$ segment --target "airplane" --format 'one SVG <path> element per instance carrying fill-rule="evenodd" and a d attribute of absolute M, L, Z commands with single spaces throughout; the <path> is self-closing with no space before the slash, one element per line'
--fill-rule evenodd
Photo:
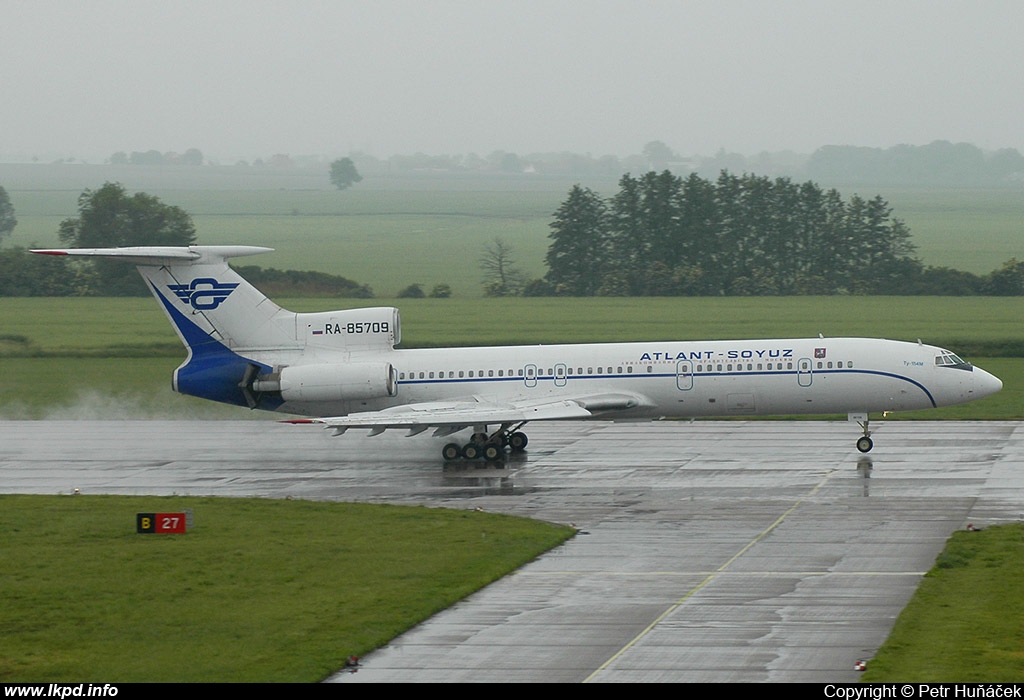
<path fill-rule="evenodd" d="M 863 430 L 855 445 L 862 454 L 873 449 L 868 414 L 941 407 L 976 400 L 1000 391 L 1002 381 L 945 349 L 921 343 L 865 338 L 824 338 L 708 341 L 670 341 L 398 350 L 401 336 L 399 309 L 383 307 L 307 313 L 290 312 L 273 303 L 227 264 L 229 259 L 273 251 L 261 246 L 188 246 L 33 250 L 39 254 L 112 258 L 135 264 L 187 349 L 187 358 L 173 373 L 173 389 L 179 393 L 245 407 L 313 417 L 283 421 L 321 424 L 339 435 L 357 427 L 375 435 L 390 429 L 404 429 L 410 437 L 432 429 L 435 437 L 473 430 L 467 442 L 449 442 L 442 448 L 442 459 L 501 461 L 506 451 L 522 452 L 529 441 L 523 427 L 533 421 L 593 419 L 632 420 L 667 418 L 844 413 Z"/>

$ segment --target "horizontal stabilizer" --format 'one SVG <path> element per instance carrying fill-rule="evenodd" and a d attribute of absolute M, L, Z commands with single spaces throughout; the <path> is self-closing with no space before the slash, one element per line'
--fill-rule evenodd
<path fill-rule="evenodd" d="M 46 255 L 109 258 L 118 259 L 138 265 L 176 265 L 193 263 L 198 264 L 217 262 L 230 258 L 255 255 L 274 251 L 270 248 L 253 246 L 143 246 L 141 247 L 50 249 L 37 249 L 30 252 Z"/>

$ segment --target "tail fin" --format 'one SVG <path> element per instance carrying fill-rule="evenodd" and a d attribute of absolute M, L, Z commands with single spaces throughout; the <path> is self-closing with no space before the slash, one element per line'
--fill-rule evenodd
<path fill-rule="evenodd" d="M 86 249 L 33 250 L 41 254 L 112 258 L 135 264 L 189 351 L 188 359 L 174 372 L 174 388 L 178 392 L 254 408 L 255 403 L 250 388 L 254 377 L 273 368 L 241 354 L 260 356 L 260 351 L 297 349 L 303 345 L 296 336 L 296 314 L 280 308 L 235 272 L 227 263 L 228 258 L 271 252 L 269 248 L 246 246 L 190 246 L 186 247 L 141 247 Z"/>
<path fill-rule="evenodd" d="M 329 384 L 342 399 L 354 384 L 369 383 L 387 395 L 393 395 L 393 368 L 379 357 L 400 342 L 400 321 L 397 308 L 383 307 L 297 314 L 280 308 L 228 266 L 227 259 L 269 252 L 269 248 L 242 246 L 193 246 L 185 247 L 141 247 L 90 249 L 34 250 L 41 254 L 110 258 L 135 264 L 188 350 L 188 357 L 174 372 L 174 389 L 181 393 L 237 405 L 273 410 L 283 407 L 284 393 L 280 390 L 282 369 L 294 364 L 314 365 L 301 376 L 316 386 Z M 340 381 L 337 366 L 355 359 L 355 378 Z M 367 358 L 376 363 L 376 383 L 359 373 L 367 368 Z M 303 349 L 313 350 L 305 357 Z"/>
<path fill-rule="evenodd" d="M 32 252 L 44 254 L 112 258 L 135 264 L 177 331 L 184 344 L 191 348 L 215 341 L 236 352 L 260 349 L 298 347 L 295 331 L 295 314 L 279 307 L 240 276 L 227 263 L 228 258 L 254 255 L 273 251 L 269 248 L 246 246 L 191 246 L 187 247 L 138 247 L 91 249 L 37 250 Z"/>

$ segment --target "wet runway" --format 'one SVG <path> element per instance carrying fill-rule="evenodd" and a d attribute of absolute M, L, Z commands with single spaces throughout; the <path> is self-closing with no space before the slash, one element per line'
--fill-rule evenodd
<path fill-rule="evenodd" d="M 873 422 L 875 450 L 867 457 L 853 449 L 859 430 L 853 424 L 800 421 L 530 424 L 530 451 L 503 469 L 440 463 L 441 440 L 396 435 L 330 437 L 318 428 L 257 421 L 0 421 L 0 492 L 17 493 L 212 494 L 410 503 L 499 511 L 577 525 L 582 533 L 566 544 L 416 628 L 364 659 L 357 674 L 339 673 L 336 681 L 542 681 L 555 682 L 736 681 L 841 682 L 858 680 L 855 661 L 872 656 L 951 532 L 971 522 L 979 527 L 1024 518 L 1024 424 L 1013 422 Z"/>

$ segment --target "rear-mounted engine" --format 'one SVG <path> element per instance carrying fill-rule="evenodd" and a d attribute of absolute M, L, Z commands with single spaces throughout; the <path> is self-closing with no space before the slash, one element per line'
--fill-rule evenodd
<path fill-rule="evenodd" d="M 395 396 L 397 392 L 397 372 L 390 363 L 342 363 L 284 367 L 276 373 L 259 377 L 253 381 L 252 390 L 261 393 L 269 392 L 278 393 L 284 401 L 323 402 L 344 401 L 381 398 Z"/>

